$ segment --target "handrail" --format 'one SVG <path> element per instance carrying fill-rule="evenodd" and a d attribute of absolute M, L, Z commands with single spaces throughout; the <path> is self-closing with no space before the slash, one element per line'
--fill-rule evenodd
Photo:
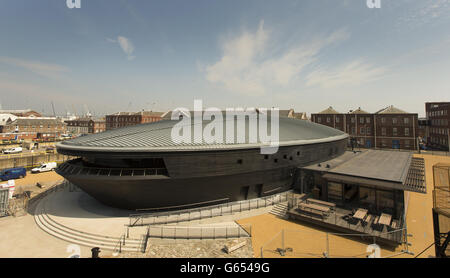
<path fill-rule="evenodd" d="M 158 225 L 156 226 L 148 225 L 148 238 L 153 237 L 151 238 L 182 239 L 226 239 L 233 238 L 252 237 L 252 228 L 251 224 L 238 224 L 236 225 L 214 226 L 194 226 L 186 225 L 188 226 L 170 225 Z"/>
<path fill-rule="evenodd" d="M 292 190 L 280 193 L 255 199 L 246 200 L 227 203 L 203 207 L 186 209 L 174 211 L 170 211 L 136 214 L 129 214 L 129 226 L 131 227 L 139 225 L 148 225 L 173 223 L 185 221 L 189 221 L 231 214 L 237 212 L 247 211 L 254 208 L 252 204 L 256 203 L 256 208 L 266 207 L 272 205 L 282 202 L 287 201 L 287 197 L 290 191 Z M 152 223 L 144 223 L 144 218 L 155 218 Z M 180 220 L 180 216 L 187 213 L 188 217 L 189 218 Z M 157 221 L 155 220 L 162 216 L 164 221 Z M 213 215 L 213 210 L 219 210 L 218 213 Z M 171 215 L 174 219 L 170 220 L 167 218 Z M 190 215 L 194 213 L 198 213 L 195 217 Z M 239 208 L 237 210 L 233 210 L 234 206 Z M 262 201 L 263 205 L 259 206 Z"/>
<path fill-rule="evenodd" d="M 126 238 L 125 234 L 122 234 L 119 239 L 119 241 L 118 241 L 113 249 L 113 252 L 119 251 L 117 252 L 121 253 L 122 251 L 122 245 L 125 246 L 125 238 Z"/>
<path fill-rule="evenodd" d="M 58 166 L 57 170 L 61 172 L 67 172 L 74 175 L 82 173 L 86 175 L 107 176 L 153 176 L 158 175 L 170 177 L 166 168 L 114 168 L 92 167 L 78 165 L 74 165 L 68 161 Z"/>

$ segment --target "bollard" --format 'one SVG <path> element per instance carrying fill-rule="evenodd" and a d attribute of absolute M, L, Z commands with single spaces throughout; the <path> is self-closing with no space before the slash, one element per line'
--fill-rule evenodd
<path fill-rule="evenodd" d="M 101 252 L 99 247 L 95 247 L 91 249 L 92 254 L 92 258 L 100 258 L 99 255 L 100 251 Z"/>

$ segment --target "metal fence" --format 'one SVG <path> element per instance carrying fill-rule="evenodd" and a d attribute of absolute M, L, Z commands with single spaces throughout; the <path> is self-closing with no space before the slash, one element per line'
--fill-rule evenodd
<path fill-rule="evenodd" d="M 251 225 L 215 226 L 208 227 L 202 226 L 180 226 L 176 225 L 170 226 L 154 226 L 150 225 L 148 228 L 148 237 L 156 238 L 173 239 L 227 239 L 232 238 L 251 237 Z"/>
<path fill-rule="evenodd" d="M 32 197 L 29 201 L 29 206 L 34 205 L 35 203 L 51 193 L 61 191 L 66 189 L 67 188 L 71 188 L 69 187 L 73 185 L 72 184 L 66 180 L 63 181 L 47 189 Z"/>
<path fill-rule="evenodd" d="M 442 188 L 435 188 L 433 191 L 433 205 L 434 209 L 438 211 L 439 213 L 448 216 L 446 217 L 450 217 L 450 191 L 446 189 Z"/>
<path fill-rule="evenodd" d="M 383 148 L 373 147 L 371 148 L 359 147 L 354 146 L 353 151 L 370 150 L 381 150 L 390 151 L 407 152 L 411 152 L 415 154 L 424 154 L 433 155 L 446 156 L 450 156 L 450 152 L 446 151 L 426 150 L 413 150 L 403 149 Z M 347 147 L 347 150 L 350 151 L 352 150 L 351 147 Z"/>
<path fill-rule="evenodd" d="M 88 167 L 81 165 L 75 165 L 76 161 L 72 161 L 62 164 L 58 169 L 59 172 L 68 173 L 72 175 L 84 175 L 107 176 L 151 176 L 158 175 L 169 176 L 167 169 L 163 168 L 110 168 L 106 168 Z"/>
<path fill-rule="evenodd" d="M 69 156 L 55 153 L 51 154 L 47 153 L 37 153 L 37 154 L 18 156 L 14 157 L 2 156 L 0 158 L 0 169 L 5 169 L 9 168 L 22 167 L 29 169 L 41 165 L 42 163 L 53 162 L 59 162 L 61 163 L 74 158 L 74 157 Z"/>
<path fill-rule="evenodd" d="M 319 230 L 308 229 L 304 230 L 283 229 L 275 236 L 261 247 L 259 256 L 262 258 L 280 258 L 284 257 L 291 258 L 366 258 L 373 254 L 374 248 L 377 248 L 372 244 L 377 244 L 377 238 L 366 234 L 332 233 Z M 381 257 L 395 256 L 406 253 L 406 252 L 391 251 L 381 250 Z"/>
<path fill-rule="evenodd" d="M 7 188 L 0 188 L 0 217 L 5 216 L 7 215 L 9 199 L 9 189 Z"/>
<path fill-rule="evenodd" d="M 317 224 L 322 223 L 326 226 L 330 227 L 335 226 L 340 228 L 344 228 L 344 230 L 354 231 L 355 233 L 366 234 L 399 243 L 405 238 L 404 231 L 406 230 L 404 209 L 400 213 L 400 217 L 396 219 L 397 225 L 396 229 L 389 227 L 385 227 L 382 225 L 373 225 L 373 220 L 367 221 L 355 221 L 350 216 L 352 210 L 337 207 L 333 209 L 326 215 L 322 217 L 317 217 L 317 215 L 308 213 L 307 211 L 297 211 L 300 218 L 304 220 L 311 220 L 309 222 Z M 290 193 L 287 197 L 288 203 L 288 209 L 297 208 L 300 202 L 304 202 L 306 200 L 295 197 L 295 194 Z M 372 215 L 372 219 L 381 215 Z"/>
<path fill-rule="evenodd" d="M 152 225 L 174 223 L 197 220 L 232 214 L 273 205 L 278 203 L 287 201 L 289 191 L 256 199 L 246 200 L 210 206 L 176 211 L 171 211 L 151 213 L 141 214 L 133 214 L 129 216 L 130 219 L 129 226 Z"/>

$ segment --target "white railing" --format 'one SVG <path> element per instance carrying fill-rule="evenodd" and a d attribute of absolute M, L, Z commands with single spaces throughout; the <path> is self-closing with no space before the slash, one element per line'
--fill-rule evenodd
<path fill-rule="evenodd" d="M 251 237 L 251 225 L 223 226 L 204 227 L 192 226 L 185 226 L 183 227 L 175 225 L 171 226 L 154 226 L 148 225 L 148 237 L 158 238 L 173 239 L 225 239 L 232 238 Z"/>
<path fill-rule="evenodd" d="M 246 200 L 210 206 L 197 208 L 174 211 L 157 212 L 153 213 L 137 214 L 133 214 L 129 216 L 130 219 L 129 226 L 153 225 L 173 223 L 184 222 L 232 214 L 273 205 L 278 203 L 287 201 L 289 191 L 281 193 L 256 199 Z"/>

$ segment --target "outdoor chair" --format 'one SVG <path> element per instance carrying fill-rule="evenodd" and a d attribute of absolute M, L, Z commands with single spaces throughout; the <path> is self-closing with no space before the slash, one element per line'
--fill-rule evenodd
<path fill-rule="evenodd" d="M 390 227 L 390 229 L 393 230 L 391 231 L 396 230 L 400 228 L 399 225 L 399 224 L 398 220 L 394 220 L 396 219 L 392 220 Z"/>
<path fill-rule="evenodd" d="M 363 222 L 363 225 L 364 227 L 368 225 L 370 222 L 372 218 L 372 215 L 368 214 L 367 214 Z"/>
<path fill-rule="evenodd" d="M 372 224 L 372 225 L 374 229 L 378 229 L 378 222 L 380 217 L 379 216 L 375 216 L 374 220 Z"/>

